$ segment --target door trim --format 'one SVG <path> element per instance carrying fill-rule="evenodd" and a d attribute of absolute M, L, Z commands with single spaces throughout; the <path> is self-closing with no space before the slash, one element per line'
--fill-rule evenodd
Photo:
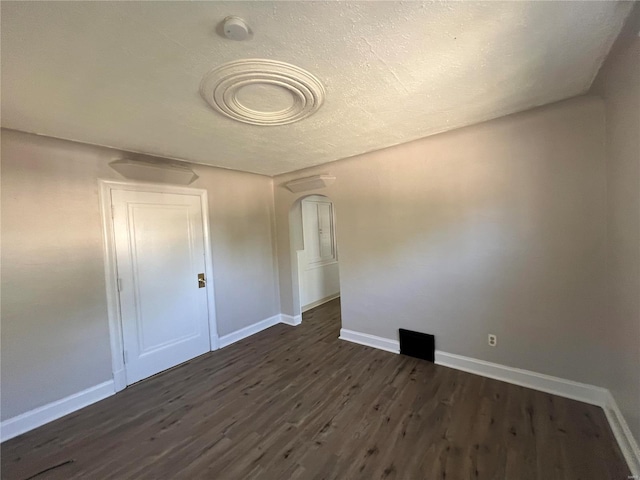
<path fill-rule="evenodd" d="M 115 243 L 111 201 L 111 192 L 115 190 L 192 195 L 200 197 L 203 227 L 206 277 L 209 281 L 206 282 L 210 340 L 210 351 L 217 350 L 219 346 L 217 327 L 211 246 L 209 224 L 208 201 L 207 190 L 178 186 L 138 182 L 130 182 L 98 179 L 100 207 L 103 231 L 103 247 L 107 304 L 111 351 L 113 379 L 116 392 L 123 390 L 127 385 L 125 372 L 122 321 L 120 310 L 117 276 Z"/>

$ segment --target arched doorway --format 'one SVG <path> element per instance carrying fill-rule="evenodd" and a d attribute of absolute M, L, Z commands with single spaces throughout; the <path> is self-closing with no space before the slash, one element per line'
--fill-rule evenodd
<path fill-rule="evenodd" d="M 301 317 L 303 313 L 340 297 L 339 265 L 339 256 L 336 238 L 336 217 L 334 204 L 329 197 L 322 195 L 309 195 L 296 200 L 292 206 L 289 213 L 290 240 L 292 259 L 292 278 L 294 314 Z"/>

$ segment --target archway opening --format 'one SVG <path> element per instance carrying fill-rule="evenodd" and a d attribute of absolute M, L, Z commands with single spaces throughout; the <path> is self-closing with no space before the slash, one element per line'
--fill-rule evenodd
<path fill-rule="evenodd" d="M 298 199 L 291 208 L 289 218 L 292 261 L 292 277 L 294 314 L 303 320 L 321 309 L 333 308 L 339 313 L 340 291 L 339 258 L 336 230 L 336 214 L 334 204 L 329 197 L 322 195 L 309 195 Z"/>

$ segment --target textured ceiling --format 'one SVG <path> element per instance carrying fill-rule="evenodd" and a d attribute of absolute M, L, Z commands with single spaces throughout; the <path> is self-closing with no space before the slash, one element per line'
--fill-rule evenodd
<path fill-rule="evenodd" d="M 327 2 L 2 2 L 2 125 L 9 128 L 240 170 L 275 175 L 370 151 L 574 96 L 587 91 L 632 5 L 615 2 Z M 293 63 L 317 76 L 327 89 L 324 105 L 311 117 L 285 126 L 256 126 L 236 122 L 212 110 L 199 94 L 199 82 L 208 71 L 224 62 L 248 58 L 262 58 Z M 254 32 L 251 40 L 236 42 L 219 36 L 220 22 L 228 15 L 244 16 Z"/>

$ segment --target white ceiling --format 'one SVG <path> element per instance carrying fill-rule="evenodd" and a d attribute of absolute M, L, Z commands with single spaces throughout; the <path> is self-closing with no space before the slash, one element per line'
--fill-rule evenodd
<path fill-rule="evenodd" d="M 2 2 L 2 126 L 9 128 L 240 170 L 272 175 L 304 168 L 400 143 L 585 93 L 632 7 L 631 3 L 605 2 L 83 2 Z M 199 82 L 209 70 L 225 62 L 246 58 L 264 58 L 292 63 L 313 73 L 326 87 L 325 103 L 316 114 L 297 123 L 281 126 L 256 126 L 236 122 L 212 110 L 199 95 Z M 225 39 L 216 32 L 217 25 L 228 15 L 244 16 L 254 31 L 252 39 L 241 42 Z"/>

